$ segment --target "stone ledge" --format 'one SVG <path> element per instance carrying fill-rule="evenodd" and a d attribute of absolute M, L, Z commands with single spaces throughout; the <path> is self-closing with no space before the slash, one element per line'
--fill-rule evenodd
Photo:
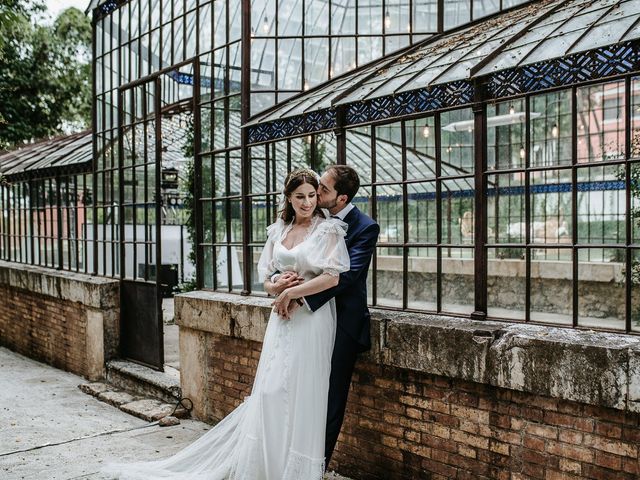
<path fill-rule="evenodd" d="M 59 270 L 31 265 L 0 261 L 0 284 L 42 295 L 73 302 L 78 302 L 88 307 L 98 309 L 119 309 L 119 280 L 84 274 Z"/>
<path fill-rule="evenodd" d="M 441 315 L 417 314 L 373 309 L 372 334 L 373 349 L 366 354 L 371 362 L 525 392 L 626 411 L 640 412 L 640 337 L 628 335 L 531 325 L 475 321 Z M 271 299 L 263 297 L 244 297 L 232 294 L 200 291 L 176 295 L 176 321 L 179 327 L 261 342 L 270 311 Z"/>

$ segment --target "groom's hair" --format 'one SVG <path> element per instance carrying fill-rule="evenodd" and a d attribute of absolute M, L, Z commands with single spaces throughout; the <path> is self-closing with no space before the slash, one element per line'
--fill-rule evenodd
<path fill-rule="evenodd" d="M 331 172 L 335 180 L 334 188 L 338 195 L 347 195 L 348 199 L 347 202 L 351 202 L 359 189 L 360 183 L 359 177 L 356 171 L 352 167 L 344 165 L 332 165 L 327 167 L 326 171 Z"/>

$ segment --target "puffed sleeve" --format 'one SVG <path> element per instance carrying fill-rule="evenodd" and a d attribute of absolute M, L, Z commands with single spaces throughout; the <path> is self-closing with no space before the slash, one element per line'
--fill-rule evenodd
<path fill-rule="evenodd" d="M 324 221 L 317 227 L 316 234 L 317 236 L 314 244 L 317 248 L 312 249 L 309 254 L 308 261 L 313 268 L 321 271 L 323 273 L 338 277 L 341 273 L 350 270 L 350 261 L 348 252 L 345 241 L 346 232 L 348 225 L 344 222 L 338 219 L 331 218 Z"/>
<path fill-rule="evenodd" d="M 275 266 L 273 256 L 273 250 L 275 242 L 278 241 L 280 235 L 284 227 L 284 223 L 282 219 L 279 218 L 276 222 L 267 227 L 267 240 L 263 248 L 257 267 L 259 279 L 262 283 L 274 272 Z"/>

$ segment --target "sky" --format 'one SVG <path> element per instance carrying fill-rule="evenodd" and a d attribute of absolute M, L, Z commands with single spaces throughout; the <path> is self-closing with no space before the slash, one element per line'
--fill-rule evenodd
<path fill-rule="evenodd" d="M 84 12 L 91 0 L 46 0 L 46 4 L 48 9 L 48 12 L 52 19 L 56 17 L 63 10 L 70 7 L 75 7 Z"/>

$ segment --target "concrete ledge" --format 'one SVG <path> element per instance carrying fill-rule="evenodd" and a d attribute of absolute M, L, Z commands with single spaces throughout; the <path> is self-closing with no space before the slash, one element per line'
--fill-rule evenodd
<path fill-rule="evenodd" d="M 629 335 L 567 329 L 543 326 L 474 321 L 446 316 L 395 312 L 374 309 L 372 327 L 373 349 L 365 355 L 375 363 L 546 396 L 630 412 L 640 412 L 640 338 Z M 176 321 L 180 327 L 254 341 L 262 340 L 270 311 L 271 299 L 260 297 L 244 297 L 223 293 L 199 291 L 176 295 Z"/>
<path fill-rule="evenodd" d="M 15 288 L 26 290 L 32 293 L 48 296 L 62 300 L 81 303 L 89 308 L 102 309 L 119 308 L 119 281 L 114 279 L 29 265 L 10 262 L 0 261 L 0 283 Z"/>

